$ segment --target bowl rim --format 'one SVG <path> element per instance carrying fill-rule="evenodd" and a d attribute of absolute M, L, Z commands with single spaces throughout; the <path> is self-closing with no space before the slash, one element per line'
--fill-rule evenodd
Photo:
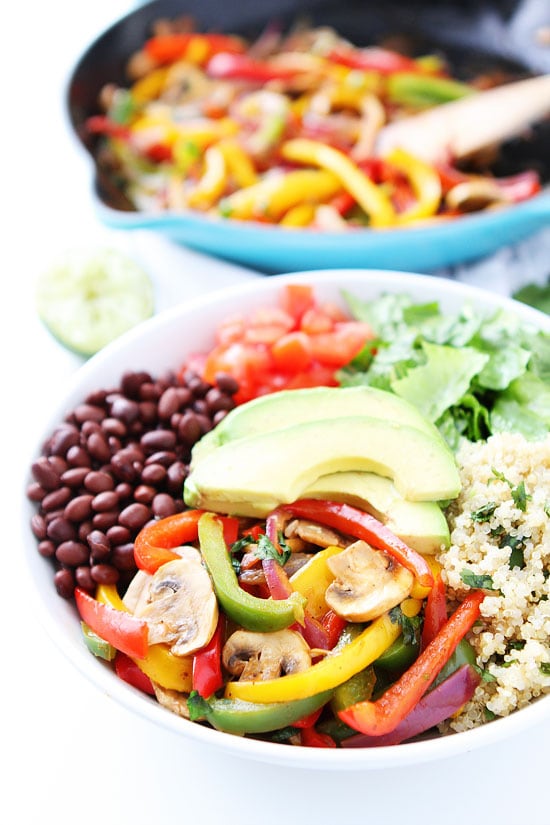
<path fill-rule="evenodd" d="M 21 511 L 24 563 L 33 592 L 33 606 L 38 619 L 51 640 L 71 663 L 98 689 L 131 711 L 175 735 L 181 735 L 202 745 L 220 748 L 237 756 L 279 765 L 320 770 L 372 770 L 424 763 L 461 754 L 497 743 L 550 718 L 550 696 L 545 696 L 516 712 L 471 730 L 439 738 L 371 749 L 319 749 L 304 747 L 285 747 L 280 744 L 230 735 L 186 720 L 164 709 L 154 700 L 120 680 L 108 665 L 90 654 L 84 644 L 67 646 L 62 629 L 48 606 L 50 599 L 59 599 L 53 588 L 52 568 L 48 560 L 40 557 L 36 549 L 36 540 L 30 529 L 30 516 L 36 511 L 21 490 Z M 74 401 L 83 398 L 78 393 L 116 357 L 128 353 L 139 339 L 161 334 L 165 326 L 214 306 L 221 308 L 228 299 L 248 300 L 275 294 L 288 282 L 309 283 L 338 291 L 341 283 L 363 285 L 379 294 L 385 291 L 402 292 L 424 290 L 433 286 L 439 302 L 444 296 L 480 306 L 509 309 L 525 322 L 550 333 L 550 317 L 528 306 L 481 288 L 445 278 L 401 271 L 341 269 L 289 273 L 274 277 L 249 280 L 184 301 L 159 313 L 118 338 L 76 370 L 67 383 L 60 400 L 42 430 L 42 434 L 29 451 L 28 469 L 39 452 L 44 441 Z M 74 605 L 66 603 L 67 622 L 74 622 L 77 617 Z M 49 600 L 42 581 L 46 574 L 52 582 Z"/>

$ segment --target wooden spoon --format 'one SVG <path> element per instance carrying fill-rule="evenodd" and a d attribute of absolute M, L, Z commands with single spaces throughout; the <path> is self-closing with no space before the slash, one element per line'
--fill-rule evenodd
<path fill-rule="evenodd" d="M 384 126 L 377 137 L 376 154 L 383 156 L 395 148 L 399 147 L 431 163 L 463 158 L 491 145 L 499 144 L 522 133 L 527 127 L 542 119 L 550 113 L 550 74 L 514 82 L 485 91 L 478 92 L 460 100 L 440 105 L 419 114 L 404 118 Z"/>

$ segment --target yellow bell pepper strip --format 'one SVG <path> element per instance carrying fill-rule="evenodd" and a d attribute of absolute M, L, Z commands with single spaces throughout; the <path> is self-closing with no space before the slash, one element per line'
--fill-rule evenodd
<path fill-rule="evenodd" d="M 319 619 L 323 617 L 329 609 L 325 599 L 325 591 L 335 578 L 328 565 L 326 560 L 341 552 L 343 548 L 336 546 L 329 546 L 318 551 L 306 564 L 290 577 L 290 584 L 292 589 L 300 593 L 307 599 L 308 609 L 311 615 Z"/>
<path fill-rule="evenodd" d="M 457 100 L 472 94 L 475 90 L 467 84 L 445 77 L 422 74 L 417 71 L 413 72 L 406 71 L 392 74 L 387 80 L 386 91 L 388 99 L 391 103 L 419 108 L 426 108 Z"/>
<path fill-rule="evenodd" d="M 115 659 L 114 666 L 116 674 L 119 678 L 141 691 L 154 696 L 155 692 L 151 680 L 136 664 L 132 659 L 122 652 L 118 651 Z"/>
<path fill-rule="evenodd" d="M 288 702 L 256 703 L 212 697 L 208 702 L 196 692 L 191 693 L 187 701 L 191 721 L 206 720 L 216 729 L 235 734 L 249 734 L 273 731 L 295 723 L 324 706 L 331 699 L 331 691 L 325 691 L 312 696 Z"/>
<path fill-rule="evenodd" d="M 232 177 L 239 188 L 241 188 L 253 185 L 258 182 L 258 176 L 255 168 L 250 158 L 247 154 L 237 142 L 233 140 L 223 140 L 217 145 L 224 158 L 228 172 Z"/>
<path fill-rule="evenodd" d="M 131 657 L 139 669 L 154 682 L 158 683 L 164 688 L 188 693 L 192 688 L 192 678 L 193 656 L 183 657 L 175 656 L 165 644 L 149 645 L 145 656 L 141 658 Z M 120 611 L 128 612 L 126 606 L 120 597 L 115 585 L 99 585 L 95 594 L 98 601 Z"/>
<path fill-rule="evenodd" d="M 202 176 L 195 188 L 190 191 L 187 196 L 188 206 L 195 209 L 206 210 L 212 207 L 222 195 L 227 185 L 228 173 L 226 161 L 223 152 L 215 145 L 209 147 L 204 154 L 204 168 Z"/>
<path fill-rule="evenodd" d="M 417 158 L 400 148 L 396 148 L 384 158 L 407 177 L 412 187 L 417 201 L 412 207 L 397 215 L 396 223 L 403 224 L 433 216 L 437 211 L 441 202 L 442 192 L 441 179 L 436 169 L 432 166 Z"/>
<path fill-rule="evenodd" d="M 287 160 L 317 166 L 333 173 L 340 181 L 343 187 L 353 195 L 357 202 L 368 216 L 371 226 L 377 228 L 392 226 L 395 222 L 395 211 L 389 197 L 384 190 L 368 178 L 364 173 L 352 160 L 339 150 L 320 142 L 303 138 L 297 138 L 283 143 L 280 154 Z"/>
<path fill-rule="evenodd" d="M 463 665 L 444 682 L 440 685 L 427 693 L 401 722 L 388 734 L 377 736 L 358 734 L 347 738 L 342 743 L 342 747 L 379 747 L 399 744 L 428 730 L 454 715 L 463 705 L 471 699 L 480 681 L 480 675 L 469 665 Z"/>
<path fill-rule="evenodd" d="M 315 209 L 314 204 L 304 203 L 302 204 L 298 204 L 290 209 L 288 211 L 280 220 L 280 225 L 289 228 L 299 228 L 307 226 L 311 224 L 315 217 Z"/>
<path fill-rule="evenodd" d="M 140 78 L 132 85 L 131 90 L 132 97 L 135 103 L 142 105 L 157 98 L 163 90 L 167 75 L 167 68 L 164 67 L 155 69 Z"/>
<path fill-rule="evenodd" d="M 82 620 L 99 636 L 114 647 L 133 658 L 142 659 L 146 656 L 148 648 L 148 627 L 146 622 L 137 618 L 125 611 L 114 608 L 97 600 L 81 588 L 75 588 L 75 600 L 77 608 Z"/>
<path fill-rule="evenodd" d="M 374 702 L 368 701 L 359 703 L 338 713 L 339 718 L 348 725 L 362 733 L 374 736 L 386 735 L 395 729 L 415 707 L 431 685 L 462 639 L 471 628 L 479 616 L 480 606 L 486 594 L 480 590 L 475 590 L 468 593 L 465 598 L 436 636 L 411 666 L 381 697 Z"/>
<path fill-rule="evenodd" d="M 262 218 L 276 222 L 293 207 L 303 202 L 316 203 L 330 199 L 341 190 L 341 182 L 331 172 L 312 170 L 296 170 L 267 178 L 251 186 L 240 189 L 220 201 L 219 210 L 224 217 L 243 220 L 250 220 Z"/>
<path fill-rule="evenodd" d="M 241 626 L 252 631 L 267 632 L 287 628 L 295 622 L 303 623 L 305 599 L 301 594 L 293 593 L 287 598 L 279 600 L 265 599 L 253 596 L 241 588 L 234 570 L 224 537 L 223 523 L 219 517 L 212 513 L 207 512 L 200 517 L 198 528 L 201 554 L 211 577 L 218 601 L 227 616 Z"/>
<path fill-rule="evenodd" d="M 302 499 L 292 503 L 284 505 L 284 509 L 295 516 L 311 520 L 338 530 L 344 534 L 366 541 L 373 547 L 387 553 L 411 572 L 421 587 L 425 589 L 425 596 L 434 584 L 433 575 L 426 559 L 407 545 L 384 525 L 368 513 L 344 503 L 311 499 Z"/>
<path fill-rule="evenodd" d="M 401 631 L 400 624 L 392 621 L 387 613 L 371 623 L 358 637 L 340 650 L 333 651 L 306 670 L 263 681 L 235 681 L 226 683 L 225 697 L 254 702 L 283 702 L 315 695 L 321 691 L 333 689 L 369 665 L 388 648 L 399 635 Z"/>

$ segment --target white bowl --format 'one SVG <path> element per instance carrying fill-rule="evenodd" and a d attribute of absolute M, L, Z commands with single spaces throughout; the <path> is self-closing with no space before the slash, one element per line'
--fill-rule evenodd
<path fill-rule="evenodd" d="M 51 420 L 45 423 L 44 434 L 36 450 L 37 456 L 43 442 L 58 422 L 92 390 L 115 385 L 127 369 L 145 369 L 157 373 L 180 366 L 188 353 L 212 346 L 215 326 L 229 314 L 244 312 L 273 301 L 285 283 L 297 281 L 314 285 L 317 297 L 329 300 L 340 300 L 340 290 L 345 289 L 364 298 L 375 297 L 384 292 L 406 292 L 419 301 L 439 301 L 442 308 L 450 311 L 467 301 L 479 307 L 507 308 L 526 321 L 550 333 L 550 318 L 526 306 L 488 292 L 452 281 L 423 275 L 385 271 L 335 270 L 292 274 L 255 280 L 184 303 L 160 314 L 127 333 L 91 359 L 76 373 Z M 107 665 L 89 653 L 82 640 L 77 614 L 73 605 L 59 597 L 54 587 L 52 564 L 38 554 L 36 540 L 30 529 L 30 520 L 36 508 L 26 501 L 23 526 L 25 560 L 33 587 L 38 614 L 51 638 L 82 674 L 103 692 L 153 724 L 189 739 L 243 757 L 283 765 L 315 769 L 346 770 L 388 768 L 437 760 L 501 741 L 550 717 L 550 696 L 539 699 L 526 708 L 471 731 L 414 743 L 371 749 L 321 749 L 293 747 L 226 734 L 183 719 L 164 709 L 153 700 L 121 681 Z"/>

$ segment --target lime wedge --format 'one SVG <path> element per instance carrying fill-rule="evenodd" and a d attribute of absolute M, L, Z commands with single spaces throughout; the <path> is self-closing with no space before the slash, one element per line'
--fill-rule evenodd
<path fill-rule="evenodd" d="M 74 352 L 84 356 L 91 356 L 126 331 L 152 315 L 154 310 L 153 284 L 148 274 L 134 261 L 118 250 L 106 248 L 93 251 L 73 250 L 66 253 L 63 258 L 44 272 L 38 280 L 36 291 L 36 304 L 39 316 L 52 335 L 63 345 Z"/>

